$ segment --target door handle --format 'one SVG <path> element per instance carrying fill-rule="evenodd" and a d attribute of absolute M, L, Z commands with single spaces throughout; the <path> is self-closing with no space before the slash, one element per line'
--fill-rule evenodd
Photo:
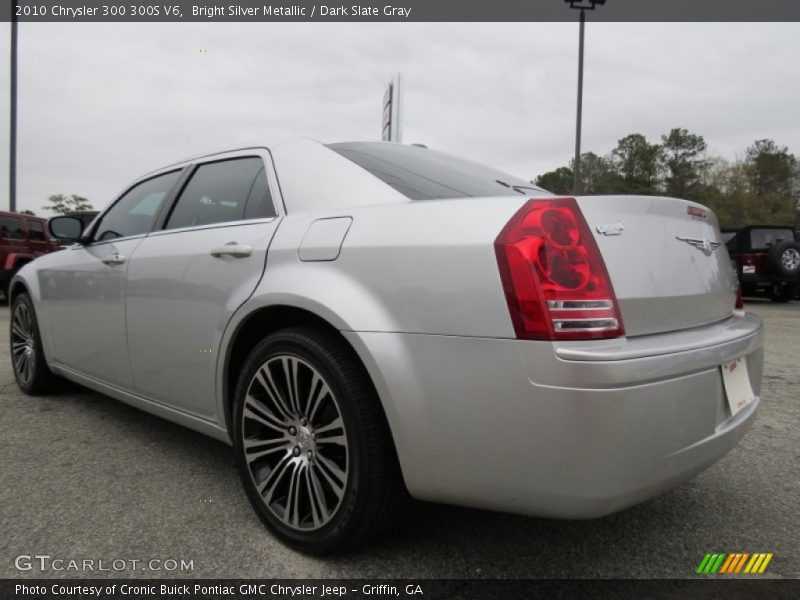
<path fill-rule="evenodd" d="M 121 255 L 118 253 L 113 253 L 105 256 L 100 260 L 105 264 L 111 266 L 120 265 L 124 263 L 127 257 Z"/>
<path fill-rule="evenodd" d="M 252 246 L 248 245 L 239 244 L 235 242 L 230 242 L 225 245 L 211 249 L 210 255 L 219 258 L 223 256 L 231 256 L 235 258 L 242 258 L 250 256 L 253 250 Z"/>

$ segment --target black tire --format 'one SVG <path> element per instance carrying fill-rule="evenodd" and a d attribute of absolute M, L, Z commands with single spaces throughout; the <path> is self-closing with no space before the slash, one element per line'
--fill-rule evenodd
<path fill-rule="evenodd" d="M 767 258 L 767 263 L 772 274 L 782 279 L 792 280 L 800 277 L 800 244 L 793 241 L 784 241 L 772 247 Z"/>
<path fill-rule="evenodd" d="M 32 301 L 27 293 L 21 293 L 15 298 L 11 307 L 9 334 L 12 368 L 18 386 L 28 395 L 40 395 L 52 391 L 58 379 L 50 370 L 45 359 L 38 323 Z"/>
<path fill-rule="evenodd" d="M 770 294 L 770 298 L 773 302 L 780 303 L 786 303 L 795 298 L 800 289 L 800 285 L 791 281 L 790 283 L 784 283 L 776 284 Z"/>
<path fill-rule="evenodd" d="M 253 349 L 241 371 L 235 392 L 232 431 L 236 462 L 248 499 L 267 528 L 290 547 L 306 553 L 320 555 L 343 551 L 360 545 L 384 530 L 393 522 L 407 496 L 389 428 L 378 397 L 366 371 L 351 348 L 336 334 L 319 329 L 302 326 L 285 329 L 268 336 Z M 281 410 L 261 382 L 266 382 L 264 367 L 269 370 L 270 384 L 281 398 L 298 398 L 297 405 L 311 406 L 314 397 L 321 398 L 319 413 L 341 415 L 341 435 L 335 436 L 346 450 L 325 440 L 321 432 L 331 426 L 320 423 L 314 409 L 280 414 Z M 338 489 L 323 480 L 322 467 L 333 459 L 326 452 L 340 452 L 336 466 L 347 483 Z M 279 427 L 262 425 L 264 419 L 253 419 L 254 407 L 264 416 L 283 420 Z M 320 379 L 313 379 L 315 371 L 332 393 L 313 393 Z M 270 457 L 252 458 L 268 447 L 272 448 Z M 278 360 L 295 365 L 284 372 L 280 369 Z M 246 459 L 245 436 L 251 453 L 251 463 Z M 272 502 L 268 505 L 258 488 L 259 484 Z M 309 438 L 316 441 L 313 450 L 304 445 Z M 295 381 L 293 394 L 283 382 Z M 265 404 L 254 404 L 253 398 L 259 394 Z M 262 410 L 268 403 L 277 409 L 267 413 Z M 294 426 L 285 428 L 288 419 L 297 419 Z M 316 427 L 320 437 L 308 433 Z M 294 497 L 290 486 L 298 482 Z M 328 511 L 316 510 L 323 502 Z M 313 490 L 315 481 L 324 483 Z M 293 514 L 297 524 L 289 523 Z M 246 403 L 249 415 L 244 417 Z M 272 436 L 273 441 L 261 441 Z M 253 380 L 259 374 L 261 381 Z"/>
<path fill-rule="evenodd" d="M 28 264 L 29 260 L 20 260 L 13 266 L 11 270 L 8 274 L 8 277 L 3 288 L 4 294 L 5 294 L 6 302 L 10 304 L 11 292 L 11 283 L 13 279 L 16 274 L 24 265 Z"/>

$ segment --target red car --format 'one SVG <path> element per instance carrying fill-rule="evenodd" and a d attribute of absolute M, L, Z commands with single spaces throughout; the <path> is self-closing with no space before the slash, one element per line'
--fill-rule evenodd
<path fill-rule="evenodd" d="M 47 219 L 18 213 L 0 211 L 0 290 L 6 293 L 7 287 L 13 276 L 21 267 L 39 256 L 59 249 L 58 245 L 51 240 L 47 226 Z"/>
<path fill-rule="evenodd" d="M 794 298 L 800 290 L 800 246 L 797 233 L 792 226 L 777 226 L 756 225 L 737 229 L 723 230 L 723 238 L 736 268 L 744 296 L 766 295 L 776 302 L 787 302 Z"/>

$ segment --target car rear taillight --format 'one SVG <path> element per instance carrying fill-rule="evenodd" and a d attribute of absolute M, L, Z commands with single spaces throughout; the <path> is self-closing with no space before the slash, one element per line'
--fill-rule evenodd
<path fill-rule="evenodd" d="M 745 274 L 755 274 L 762 272 L 761 265 L 764 254 L 750 253 L 746 253 L 741 256 L 742 266 L 742 272 Z"/>
<path fill-rule="evenodd" d="M 528 201 L 510 220 L 495 241 L 495 249 L 504 290 L 517 338 L 544 340 L 604 339 L 624 336 L 624 330 L 615 294 L 600 251 L 574 198 L 539 198 Z"/>

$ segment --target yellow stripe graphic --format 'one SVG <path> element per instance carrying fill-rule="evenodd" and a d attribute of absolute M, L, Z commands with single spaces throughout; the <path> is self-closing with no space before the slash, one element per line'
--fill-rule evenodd
<path fill-rule="evenodd" d="M 759 557 L 758 553 L 754 554 L 753 554 L 751 559 L 745 568 L 744 573 L 750 573 L 752 568 Z"/>
<path fill-rule="evenodd" d="M 759 574 L 763 573 L 774 555 L 773 553 L 769 553 L 765 555 L 765 558 L 760 567 L 758 572 Z"/>

